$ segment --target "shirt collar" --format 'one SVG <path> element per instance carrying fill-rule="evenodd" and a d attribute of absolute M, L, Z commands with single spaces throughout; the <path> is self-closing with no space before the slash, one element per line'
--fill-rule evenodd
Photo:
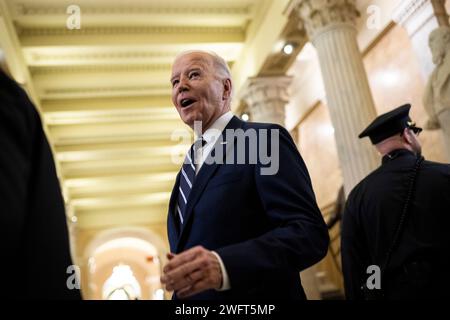
<path fill-rule="evenodd" d="M 217 140 L 222 133 L 225 128 L 233 117 L 233 114 L 230 110 L 222 115 L 203 133 L 202 137 L 206 142 L 208 144 Z"/>
<path fill-rule="evenodd" d="M 382 164 L 384 164 L 396 158 L 401 157 L 407 155 L 413 155 L 414 157 L 414 153 L 411 151 L 407 149 L 396 149 L 383 156 L 382 160 Z"/>

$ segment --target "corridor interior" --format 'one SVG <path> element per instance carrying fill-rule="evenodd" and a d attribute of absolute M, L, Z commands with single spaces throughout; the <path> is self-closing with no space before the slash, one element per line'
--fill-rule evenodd
<path fill-rule="evenodd" d="M 282 122 L 292 135 L 308 167 L 319 206 L 326 220 L 332 219 L 338 209 L 338 194 L 344 180 L 339 158 L 340 146 L 335 141 L 336 132 L 322 75 L 318 51 L 311 41 L 307 25 L 298 9 L 299 3 L 312 0 L 164 0 L 75 0 L 0 0 L 0 64 L 26 89 L 39 111 L 52 149 L 65 202 L 73 258 L 80 271 L 82 292 L 85 299 L 167 299 L 171 296 L 163 289 L 158 279 L 168 251 L 166 224 L 169 197 L 182 160 L 193 139 L 191 130 L 183 124 L 171 102 L 170 70 L 174 57 L 182 51 L 196 49 L 213 51 L 225 58 L 231 68 L 234 84 L 233 113 L 246 120 Z M 334 1 L 338 7 L 343 2 L 353 3 L 359 14 L 354 22 L 356 37 L 377 114 L 408 102 L 413 105 L 413 116 L 423 122 L 427 119 L 422 100 L 426 82 L 413 40 L 404 25 L 393 21 L 404 1 L 380 0 Z M 331 242 L 327 258 L 301 274 L 309 299 L 343 299 L 343 291 L 339 247 L 339 221 L 330 228 Z M 430 160 L 446 162 L 440 131 L 426 131 L 423 135 L 424 152 Z M 258 94 L 273 102 L 269 111 L 258 103 Z M 264 89 L 248 99 L 254 82 Z M 446 11 L 450 12 L 450 1 L 445 1 Z M 424 43 L 419 50 L 430 50 Z M 273 83 L 281 84 L 271 90 Z M 359 123 L 361 129 L 368 123 Z M 370 20 L 377 25 L 370 27 Z"/>

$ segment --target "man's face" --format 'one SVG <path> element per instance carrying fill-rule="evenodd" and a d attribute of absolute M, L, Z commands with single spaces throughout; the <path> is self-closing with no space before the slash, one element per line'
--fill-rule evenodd
<path fill-rule="evenodd" d="M 417 135 L 413 133 L 414 134 L 412 134 L 414 138 L 413 139 L 413 147 L 414 151 L 418 154 L 420 154 L 422 153 L 422 149 L 419 139 Z"/>
<path fill-rule="evenodd" d="M 408 129 L 406 129 L 404 133 L 406 135 L 407 135 L 406 139 L 409 144 L 414 152 L 419 155 L 422 153 L 422 149 L 418 136 L 418 134 L 415 134 L 412 130 Z"/>
<path fill-rule="evenodd" d="M 172 101 L 184 123 L 193 128 L 195 121 L 202 121 L 202 128 L 204 132 L 223 112 L 226 106 L 226 98 L 228 93 L 226 88 L 225 81 L 220 79 L 217 75 L 212 59 L 209 55 L 201 53 L 189 53 L 178 58 L 173 64 L 171 81 L 172 85 Z"/>

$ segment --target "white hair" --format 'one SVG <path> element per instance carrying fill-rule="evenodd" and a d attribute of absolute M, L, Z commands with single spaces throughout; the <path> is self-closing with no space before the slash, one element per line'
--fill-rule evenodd
<path fill-rule="evenodd" d="M 228 78 L 231 82 L 231 72 L 228 65 L 224 59 L 216 53 L 212 51 L 208 50 L 188 50 L 180 53 L 176 55 L 174 61 L 178 60 L 181 57 L 186 55 L 195 53 L 208 55 L 212 60 L 219 73 L 220 77 L 224 79 Z"/>

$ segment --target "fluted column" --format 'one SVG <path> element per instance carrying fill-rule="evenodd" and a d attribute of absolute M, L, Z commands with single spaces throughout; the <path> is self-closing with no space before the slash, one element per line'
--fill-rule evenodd
<path fill-rule="evenodd" d="M 307 31 L 309 38 L 317 50 L 320 65 L 326 93 L 327 104 L 335 131 L 338 154 L 342 170 L 345 190 L 347 195 L 358 182 L 379 165 L 380 159 L 376 152 L 367 140 L 358 140 L 358 134 L 377 116 L 363 63 L 356 39 L 355 19 L 359 14 L 356 9 L 354 0 L 300 0 L 296 9 Z"/>
<path fill-rule="evenodd" d="M 422 75 L 424 80 L 428 79 L 434 68 L 431 53 L 428 46 L 429 34 L 435 29 L 440 26 L 449 26 L 449 18 L 445 8 L 445 0 L 402 0 L 393 12 L 393 20 L 400 25 L 405 28 L 411 40 L 412 45 L 420 65 Z"/>
<path fill-rule="evenodd" d="M 257 122 L 265 122 L 276 123 L 285 126 L 285 107 L 289 100 L 289 98 L 287 90 L 292 81 L 292 77 L 286 76 L 274 76 L 272 77 L 255 77 L 248 80 L 243 91 L 241 97 L 247 104 L 251 116 L 251 120 Z"/>

